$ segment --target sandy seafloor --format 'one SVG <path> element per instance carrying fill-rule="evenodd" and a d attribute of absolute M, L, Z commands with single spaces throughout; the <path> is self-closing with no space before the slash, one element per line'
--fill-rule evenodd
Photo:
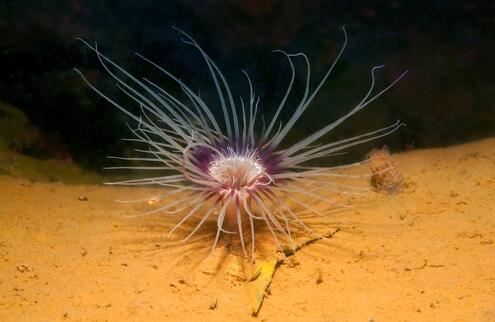
<path fill-rule="evenodd" d="M 387 195 L 371 191 L 357 198 L 353 208 L 339 214 L 335 224 L 343 227 L 328 241 L 316 242 L 298 251 L 289 264 L 283 264 L 277 269 L 259 315 L 251 317 L 249 293 L 239 273 L 242 262 L 229 253 L 219 265 L 219 255 L 202 260 L 200 242 L 183 248 L 165 247 L 166 217 L 126 218 L 125 214 L 137 212 L 136 206 L 117 204 L 113 200 L 121 198 L 137 198 L 150 194 L 149 190 L 97 185 L 70 185 L 58 183 L 38 183 L 6 175 L 0 176 L 0 321 L 457 321 L 495 321 L 495 138 L 447 148 L 411 151 L 393 156 L 406 181 L 407 187 L 399 194 Z M 88 201 L 78 200 L 83 195 Z"/>

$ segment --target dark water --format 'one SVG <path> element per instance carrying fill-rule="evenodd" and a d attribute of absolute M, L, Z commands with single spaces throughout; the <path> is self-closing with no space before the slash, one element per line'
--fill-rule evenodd
<path fill-rule="evenodd" d="M 32 156 L 73 160 L 88 168 L 97 169 L 110 163 L 104 156 L 111 154 L 127 154 L 130 147 L 119 139 L 128 136 L 125 123 L 131 121 L 87 88 L 72 67 L 78 67 L 104 91 L 122 98 L 91 52 L 74 38 L 78 37 L 98 42 L 100 49 L 136 75 L 149 77 L 178 95 L 179 90 L 132 54 L 138 51 L 178 75 L 194 89 L 198 89 L 218 114 L 219 109 L 205 65 L 195 50 L 181 42 L 180 35 L 170 27 L 177 26 L 192 35 L 215 60 L 229 80 L 235 96 L 248 95 L 248 87 L 240 70 L 244 69 L 251 75 L 255 89 L 262 99 L 261 110 L 268 117 L 272 115 L 284 93 L 290 76 L 287 61 L 273 49 L 307 53 L 312 65 L 313 87 L 331 63 L 343 41 L 342 26 L 346 26 L 349 37 L 348 46 L 334 73 L 288 139 L 286 145 L 329 123 L 356 105 L 369 88 L 371 66 L 386 64 L 378 74 L 378 88 L 385 86 L 406 69 L 409 75 L 389 92 L 323 139 L 329 141 L 383 127 L 399 119 L 409 125 L 396 133 L 378 141 L 358 147 L 343 160 L 360 159 L 373 147 L 388 144 L 392 151 L 448 145 L 495 135 L 495 39 L 495 3 L 488 1 L 371 1 L 358 4 L 342 1 L 181 1 L 26 1 L 18 0 L 0 2 L 0 100 L 13 106 L 0 109 L 0 128 L 3 146 Z M 296 64 L 298 71 L 295 94 L 289 101 L 289 107 L 297 103 L 303 92 L 305 66 Z"/>

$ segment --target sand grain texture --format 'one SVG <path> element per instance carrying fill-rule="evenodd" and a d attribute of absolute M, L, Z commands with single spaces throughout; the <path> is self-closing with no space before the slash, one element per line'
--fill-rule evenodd
<path fill-rule="evenodd" d="M 133 207 L 116 204 L 113 200 L 123 196 L 138 197 L 146 194 L 148 190 L 94 185 L 66 185 L 54 183 L 34 183 L 8 176 L 0 176 L 0 321 L 325 321 L 495 321 L 495 138 L 448 148 L 414 151 L 393 155 L 397 167 L 401 170 L 406 186 L 401 193 L 393 195 L 370 192 L 357 200 L 354 208 L 338 218 L 346 225 L 328 242 L 316 242 L 297 252 L 294 258 L 298 265 L 282 265 L 276 272 L 267 297 L 258 317 L 250 317 L 249 297 L 238 273 L 243 265 L 231 255 L 226 255 L 221 272 L 212 280 L 209 260 L 190 265 L 178 264 L 175 251 L 161 248 L 161 239 L 167 232 L 157 219 L 144 218 L 130 219 L 123 216 Z M 193 246 L 180 261 L 197 262 Z"/>

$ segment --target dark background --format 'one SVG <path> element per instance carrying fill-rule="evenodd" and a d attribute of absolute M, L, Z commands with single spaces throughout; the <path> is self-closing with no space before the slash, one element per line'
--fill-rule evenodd
<path fill-rule="evenodd" d="M 360 159 L 372 148 L 386 143 L 394 151 L 450 145 L 495 135 L 495 5 L 493 1 L 311 1 L 295 0 L 193 1 L 146 1 L 88 0 L 46 1 L 3 0 L 0 4 L 0 101 L 11 104 L 24 112 L 38 132 L 37 141 L 12 146 L 21 152 L 42 158 L 56 158 L 74 161 L 86 167 L 96 169 L 110 162 L 104 156 L 119 154 L 129 155 L 131 150 L 120 138 L 129 136 L 126 127 L 128 118 L 87 88 L 72 67 L 78 67 L 105 92 L 121 97 L 90 51 L 74 38 L 79 37 L 98 44 L 101 51 L 138 76 L 148 76 L 179 95 L 178 90 L 134 55 L 136 51 L 159 63 L 180 77 L 209 100 L 212 109 L 219 109 L 216 101 L 208 95 L 213 90 L 205 67 L 197 51 L 181 42 L 180 35 L 170 27 L 177 26 L 192 35 L 218 64 L 228 78 L 236 96 L 248 94 L 248 88 L 240 70 L 244 69 L 250 74 L 257 92 L 262 98 L 261 109 L 268 119 L 283 95 L 290 76 L 286 59 L 271 51 L 275 49 L 306 53 L 312 64 L 313 87 L 329 66 L 343 41 L 341 26 L 346 25 L 349 37 L 348 46 L 335 72 L 286 142 L 287 145 L 327 124 L 357 104 L 369 87 L 371 67 L 382 64 L 387 66 L 378 73 L 378 88 L 385 86 L 406 69 L 410 72 L 396 87 L 326 137 L 327 141 L 361 133 L 388 125 L 399 119 L 408 124 L 396 133 L 379 141 L 356 148 L 344 161 Z M 304 64 L 298 64 L 300 80 L 304 79 Z M 302 92 L 302 83 L 298 81 L 296 94 Z M 297 94 L 291 102 L 297 102 Z"/>

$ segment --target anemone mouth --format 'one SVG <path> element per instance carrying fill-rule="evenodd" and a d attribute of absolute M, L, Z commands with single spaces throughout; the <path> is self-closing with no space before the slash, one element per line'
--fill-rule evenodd
<path fill-rule="evenodd" d="M 254 188 L 260 184 L 266 184 L 267 173 L 255 151 L 251 151 L 243 154 L 239 154 L 232 151 L 227 152 L 229 153 L 219 155 L 210 162 L 207 170 L 210 176 L 214 178 L 217 182 L 221 183 L 223 188 L 230 191 L 237 191 L 245 189 L 249 190 Z"/>

